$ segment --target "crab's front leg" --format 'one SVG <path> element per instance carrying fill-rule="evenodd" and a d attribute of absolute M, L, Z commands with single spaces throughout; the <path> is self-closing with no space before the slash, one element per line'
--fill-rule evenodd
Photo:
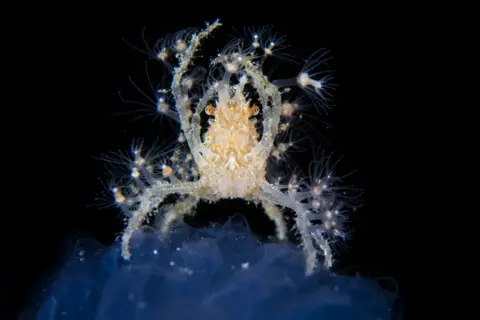
<path fill-rule="evenodd" d="M 202 41 L 210 35 L 217 27 L 222 25 L 217 19 L 214 23 L 208 24 L 206 28 L 200 32 L 192 34 L 188 46 L 185 50 L 178 54 L 179 62 L 178 66 L 174 70 L 171 86 L 171 90 L 176 103 L 176 107 L 179 117 L 181 129 L 184 134 L 187 143 L 196 162 L 199 163 L 199 155 L 202 150 L 202 146 L 200 142 L 200 118 L 199 113 L 206 104 L 207 101 L 202 101 L 208 98 L 214 93 L 209 89 L 205 96 L 196 107 L 197 112 L 192 115 L 191 108 L 191 98 L 188 94 L 188 90 L 184 89 L 183 81 L 188 69 L 189 69 Z"/>
<path fill-rule="evenodd" d="M 122 257 L 127 260 L 131 259 L 131 254 L 129 246 L 130 241 L 135 231 L 139 229 L 151 211 L 155 208 L 157 208 L 168 195 L 176 193 L 181 194 L 193 194 L 198 187 L 198 182 L 184 182 L 176 184 L 172 184 L 162 181 L 158 181 L 150 187 L 146 188 L 143 193 L 139 197 L 140 203 L 137 209 L 130 213 L 128 224 L 122 236 Z"/>
<path fill-rule="evenodd" d="M 262 205 L 268 217 L 274 222 L 276 226 L 276 230 L 277 238 L 280 240 L 284 240 L 286 237 L 286 225 L 284 220 L 282 210 L 281 212 L 280 208 L 269 202 L 264 200 L 263 202 L 262 200 Z"/>

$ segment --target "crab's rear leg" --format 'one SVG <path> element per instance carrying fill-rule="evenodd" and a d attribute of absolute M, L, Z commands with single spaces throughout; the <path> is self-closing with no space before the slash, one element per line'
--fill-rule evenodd
<path fill-rule="evenodd" d="M 198 182 L 185 182 L 177 184 L 172 184 L 161 181 L 162 182 L 157 182 L 151 186 L 145 189 L 143 193 L 139 197 L 140 204 L 136 210 L 131 212 L 127 226 L 122 236 L 122 257 L 127 260 L 131 259 L 131 254 L 129 246 L 133 234 L 140 228 L 150 212 L 159 206 L 168 195 L 177 193 L 186 195 L 194 193 L 198 186 Z"/>
<path fill-rule="evenodd" d="M 310 218 L 310 212 L 303 203 L 298 200 L 295 193 L 284 193 L 275 186 L 266 182 L 262 187 L 262 191 L 260 197 L 261 201 L 292 209 L 296 214 L 296 229 L 300 236 L 301 240 L 301 245 L 306 255 L 306 274 L 310 275 L 317 265 L 317 251 L 320 251 L 324 258 L 324 267 L 328 269 L 333 265 L 333 255 L 328 241 L 323 235 L 320 229 L 311 223 Z M 316 246 L 320 249 L 318 250 Z"/>
<path fill-rule="evenodd" d="M 271 203 L 267 201 L 262 201 L 262 205 L 268 217 L 274 222 L 276 226 L 276 230 L 277 238 L 280 240 L 284 240 L 286 237 L 286 225 L 283 217 L 283 213 L 280 209 L 280 208 Z"/>
<path fill-rule="evenodd" d="M 170 230 L 171 225 L 176 221 L 183 218 L 185 215 L 192 214 L 199 201 L 199 198 L 192 196 L 188 196 L 176 202 L 175 204 L 166 206 L 164 208 L 165 214 L 163 218 L 158 227 L 159 231 L 162 236 L 166 236 Z"/>

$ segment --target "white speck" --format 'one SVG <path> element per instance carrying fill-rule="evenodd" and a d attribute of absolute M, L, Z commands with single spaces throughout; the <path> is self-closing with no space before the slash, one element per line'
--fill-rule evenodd
<path fill-rule="evenodd" d="M 192 269 L 188 268 L 184 267 L 186 268 L 180 268 L 180 271 L 185 273 L 189 275 L 193 275 L 193 273 L 194 273 Z"/>

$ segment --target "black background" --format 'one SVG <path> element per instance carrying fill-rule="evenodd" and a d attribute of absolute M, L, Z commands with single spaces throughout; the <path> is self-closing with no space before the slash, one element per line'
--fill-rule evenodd
<path fill-rule="evenodd" d="M 411 63 L 415 58 L 411 48 L 415 47 L 405 19 L 398 19 L 398 13 L 384 9 L 382 16 L 367 8 L 347 12 L 323 10 L 308 14 L 308 7 L 297 12 L 281 7 L 282 14 L 262 13 L 258 8 L 240 9 L 212 10 L 205 15 L 194 11 L 181 15 L 169 7 L 161 7 L 156 11 L 145 6 L 139 14 L 112 8 L 71 8 L 58 9 L 59 14 L 45 15 L 38 24 L 32 23 L 20 38 L 30 49 L 21 65 L 30 71 L 21 78 L 27 92 L 35 93 L 28 103 L 33 110 L 28 119 L 28 126 L 32 131 L 23 143 L 29 150 L 25 166 L 32 181 L 22 184 L 28 186 L 28 196 L 23 198 L 20 211 L 13 218 L 14 228 L 7 233 L 9 239 L 6 277 L 2 281 L 2 292 L 7 298 L 7 313 L 19 308 L 25 303 L 28 292 L 41 275 L 58 265 L 68 236 L 81 234 L 89 235 L 108 245 L 123 228 L 117 210 L 101 210 L 93 205 L 97 194 L 103 190 L 98 178 L 104 174 L 103 163 L 93 158 L 109 151 L 128 150 L 133 137 L 145 137 L 147 141 L 158 136 L 163 137 L 165 130 L 154 127 L 161 125 L 147 121 L 129 122 L 112 114 L 123 107 L 116 91 L 134 92 L 128 82 L 129 76 L 141 83 L 145 80 L 144 61 L 148 58 L 124 43 L 122 37 L 141 46 L 141 30 L 145 26 L 150 39 L 190 26 L 200 26 L 219 17 L 226 29 L 272 24 L 287 37 L 292 46 L 289 53 L 306 57 L 318 48 L 328 48 L 334 57 L 336 90 L 335 108 L 325 119 L 334 129 L 318 128 L 330 141 L 328 149 L 344 155 L 340 168 L 342 174 L 357 170 L 349 180 L 364 191 L 364 206 L 352 215 L 353 239 L 342 264 L 369 276 L 387 276 L 396 280 L 408 314 L 409 298 L 415 273 L 407 258 L 411 253 L 412 227 L 405 215 L 415 215 L 415 210 L 406 199 L 410 182 L 405 177 L 417 159 L 410 150 L 409 113 L 405 85 L 416 69 Z M 199 207 L 195 224 L 205 225 L 210 221 L 221 221 L 236 212 L 244 213 L 257 234 L 273 234 L 273 226 L 259 209 L 238 201 L 223 201 L 214 207 L 204 204 Z M 306 155 L 297 155 L 299 163 L 309 163 Z M 324 142 L 325 138 L 321 135 L 310 137 L 317 142 Z M 151 63 L 149 70 L 158 67 Z"/>

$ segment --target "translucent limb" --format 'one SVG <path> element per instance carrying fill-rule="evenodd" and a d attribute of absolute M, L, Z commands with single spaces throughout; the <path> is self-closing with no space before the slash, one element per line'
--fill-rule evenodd
<path fill-rule="evenodd" d="M 193 194 L 198 187 L 198 182 L 187 182 L 176 184 L 172 184 L 164 182 L 156 182 L 154 185 L 146 189 L 140 197 L 139 195 L 140 203 L 138 209 L 132 212 L 128 222 L 128 225 L 122 236 L 122 257 L 128 260 L 131 258 L 131 253 L 129 247 L 130 240 L 132 237 L 135 231 L 139 229 L 148 215 L 153 209 L 158 207 L 165 198 L 167 196 L 174 193 L 187 194 Z"/>
<path fill-rule="evenodd" d="M 284 220 L 282 211 L 276 206 L 266 201 L 262 201 L 262 206 L 263 206 L 268 217 L 275 223 L 276 227 L 277 238 L 280 240 L 284 240 L 286 237 L 286 225 Z"/>
<path fill-rule="evenodd" d="M 296 198 L 296 194 L 292 193 L 286 194 L 282 192 L 273 185 L 266 182 L 262 187 L 260 199 L 279 206 L 290 208 L 296 212 L 296 227 L 301 239 L 303 249 L 306 255 L 306 275 L 311 275 L 317 264 L 317 250 L 314 245 L 314 240 L 324 255 L 324 266 L 328 269 L 333 265 L 333 255 L 327 239 L 325 239 L 321 233 L 320 229 L 317 229 L 308 219 L 310 212 L 303 203 L 299 202 Z"/>
<path fill-rule="evenodd" d="M 179 60 L 179 65 L 174 70 L 174 74 L 171 89 L 176 102 L 176 105 L 180 120 L 181 128 L 184 133 L 187 142 L 195 158 L 198 157 L 197 150 L 199 150 L 198 146 L 191 135 L 195 134 L 190 125 L 190 117 L 193 124 L 199 124 L 200 120 L 199 117 L 191 117 L 190 100 L 186 91 L 183 85 L 183 78 L 189 67 L 192 63 L 193 58 L 199 47 L 201 42 L 204 38 L 208 37 L 211 32 L 218 27 L 222 25 L 217 19 L 214 23 L 210 24 L 203 30 L 201 32 L 192 34 L 188 44 L 188 48 L 178 54 Z"/>
<path fill-rule="evenodd" d="M 186 214 L 191 214 L 198 203 L 200 199 L 194 196 L 188 196 L 178 201 L 173 205 L 166 206 L 165 210 L 165 214 L 163 219 L 159 225 L 159 228 L 161 236 L 166 236 L 170 229 L 171 224 L 178 220 L 183 218 Z"/>
<path fill-rule="evenodd" d="M 252 151 L 252 153 L 258 153 L 263 150 L 269 155 L 273 146 L 274 139 L 277 134 L 281 115 L 283 109 L 281 95 L 277 87 L 270 82 L 268 80 L 262 72 L 250 62 L 248 60 L 244 65 L 246 75 L 251 76 L 252 84 L 259 96 L 259 99 L 262 106 L 263 120 L 263 134 L 262 138 L 255 148 Z"/>

